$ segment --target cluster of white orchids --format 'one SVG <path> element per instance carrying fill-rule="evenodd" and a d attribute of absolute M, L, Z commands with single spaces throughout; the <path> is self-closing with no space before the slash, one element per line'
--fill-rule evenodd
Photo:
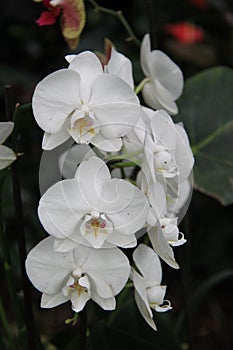
<path fill-rule="evenodd" d="M 75 313 L 81 312 L 90 298 L 105 310 L 113 310 L 117 307 L 115 297 L 126 286 L 134 286 L 136 304 L 147 323 L 156 330 L 152 310 L 163 312 L 171 309 L 170 301 L 164 300 L 167 286 L 161 285 L 162 275 L 160 258 L 174 268 L 179 268 L 174 256 L 173 247 L 183 244 L 186 240 L 178 228 L 178 215 L 189 197 L 191 191 L 190 176 L 194 161 L 187 135 L 181 123 L 175 124 L 170 115 L 177 113 L 176 99 L 180 96 L 183 86 L 183 76 L 176 64 L 161 51 L 151 50 L 149 34 L 142 40 L 140 59 L 141 67 L 145 77 L 138 87 L 134 88 L 131 61 L 113 48 L 107 64 L 103 66 L 97 56 L 89 51 L 67 56 L 68 68 L 61 69 L 49 75 L 39 82 L 35 89 L 32 102 L 34 116 L 38 124 L 44 131 L 42 149 L 51 151 L 62 144 L 68 145 L 67 150 L 59 160 L 62 175 L 61 180 L 55 183 L 44 192 L 40 200 L 38 210 L 39 219 L 49 236 L 36 245 L 29 253 L 26 262 L 27 273 L 32 283 L 42 293 L 41 308 L 51 308 L 69 301 Z M 141 91 L 145 103 L 152 108 L 142 106 L 136 93 Z M 46 164 L 44 171 L 50 172 L 50 165 Z"/>

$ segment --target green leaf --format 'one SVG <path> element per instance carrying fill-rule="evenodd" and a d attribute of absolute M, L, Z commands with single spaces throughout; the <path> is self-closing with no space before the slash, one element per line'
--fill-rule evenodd
<path fill-rule="evenodd" d="M 232 116 L 233 108 L 233 70 L 226 67 L 216 67 L 202 72 L 187 80 L 185 84 L 184 93 L 178 102 L 179 112 L 178 118 L 182 121 L 189 135 L 195 158 L 194 175 L 195 187 L 202 192 L 219 200 L 222 205 L 230 205 L 233 201 L 233 133 L 233 120 Z"/>

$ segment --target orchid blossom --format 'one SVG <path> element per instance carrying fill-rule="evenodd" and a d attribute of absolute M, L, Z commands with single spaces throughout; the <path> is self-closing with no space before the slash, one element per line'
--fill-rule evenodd
<path fill-rule="evenodd" d="M 141 46 L 141 52 L 140 57 L 141 67 L 146 78 L 142 91 L 144 100 L 151 108 L 158 109 L 164 108 L 168 113 L 172 114 L 176 114 L 178 111 L 175 101 L 181 94 L 183 87 L 183 76 L 181 71 L 179 67 L 164 53 L 162 51 L 156 50 L 151 51 L 150 39 L 149 34 L 146 34 L 143 39 Z"/>
<path fill-rule="evenodd" d="M 121 137 L 130 132 L 140 116 L 140 107 L 138 98 L 127 83 L 122 79 L 110 73 L 104 73 L 101 64 L 96 55 L 90 52 L 83 52 L 72 59 L 68 69 L 62 69 L 49 75 L 38 84 L 34 92 L 32 104 L 35 118 L 40 127 L 45 131 L 43 142 L 43 148 L 48 150 L 52 149 L 65 141 L 71 137 L 78 143 L 90 143 L 105 151 L 119 151 L 123 143 Z"/>
<path fill-rule="evenodd" d="M 155 252 L 150 248 L 142 244 L 140 244 L 134 252 L 133 255 L 133 259 L 136 266 L 140 273 L 139 273 L 134 269 L 132 269 L 131 277 L 133 281 L 135 289 L 135 297 L 136 303 L 140 312 L 147 323 L 155 330 L 157 330 L 155 323 L 153 319 L 153 315 L 152 310 L 159 312 L 163 312 L 167 311 L 171 309 L 170 302 L 164 302 L 164 298 L 166 291 L 166 286 L 161 286 L 162 273 L 161 266 L 159 259 Z"/>
<path fill-rule="evenodd" d="M 38 211 L 40 220 L 45 229 L 48 233 L 56 238 L 54 242 L 54 249 L 58 251 L 66 251 L 75 247 L 79 244 L 89 245 L 95 248 L 118 246 L 125 247 L 132 247 L 136 245 L 136 240 L 135 235 L 136 231 L 142 228 L 147 218 L 149 209 L 146 196 L 135 186 L 124 180 L 120 179 L 111 179 L 110 173 L 105 163 L 100 158 L 92 157 L 90 159 L 81 163 L 76 171 L 75 178 L 61 181 L 50 187 L 40 200 Z"/>
<path fill-rule="evenodd" d="M 127 258 L 118 248 L 104 249 L 97 250 L 92 248 L 79 245 L 73 250 L 63 253 L 53 251 L 54 240 L 52 237 L 48 237 L 35 246 L 28 255 L 26 262 L 26 270 L 30 280 L 37 289 L 42 292 L 41 307 L 46 308 L 51 308 L 71 300 L 72 308 L 75 312 L 81 311 L 89 299 L 93 300 L 105 310 L 114 310 L 116 305 L 115 295 L 119 293 L 124 286 L 128 279 L 130 271 L 129 263 Z"/>
<path fill-rule="evenodd" d="M 8 147 L 7 147 L 1 144 L 4 143 L 8 137 L 12 132 L 14 127 L 14 123 L 12 122 L 0 122 L 0 170 L 1 170 L 7 167 L 13 162 L 15 161 L 16 157 L 15 153 Z"/>

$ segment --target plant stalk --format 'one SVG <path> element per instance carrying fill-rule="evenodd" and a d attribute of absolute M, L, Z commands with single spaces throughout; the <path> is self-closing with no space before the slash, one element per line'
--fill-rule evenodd
<path fill-rule="evenodd" d="M 15 211 L 16 224 L 17 236 L 17 240 L 19 255 L 20 265 L 22 284 L 24 303 L 24 314 L 28 345 L 28 349 L 37 349 L 36 342 L 33 311 L 32 308 L 32 302 L 30 286 L 28 278 L 26 272 L 25 267 L 26 253 L 25 236 L 24 227 L 23 210 L 22 203 L 20 186 L 20 182 L 18 172 L 17 160 L 11 165 L 11 171 L 13 194 L 14 203 Z M 5 104 L 7 120 L 12 120 L 14 108 L 13 107 L 12 89 L 11 86 L 5 86 Z"/>
<path fill-rule="evenodd" d="M 100 11 L 101 12 L 106 14 L 111 15 L 117 18 L 122 24 L 126 31 L 129 35 L 128 41 L 132 41 L 138 46 L 140 46 L 140 41 L 134 33 L 131 27 L 124 16 L 121 11 L 115 11 L 101 6 L 94 0 L 88 0 L 94 7 L 96 12 Z"/>

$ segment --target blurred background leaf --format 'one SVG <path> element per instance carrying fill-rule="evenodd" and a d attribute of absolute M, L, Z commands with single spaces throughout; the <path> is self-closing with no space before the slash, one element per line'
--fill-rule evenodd
<path fill-rule="evenodd" d="M 175 118 L 184 122 L 184 125 L 189 135 L 195 158 L 194 175 L 195 187 L 201 191 L 217 199 L 224 205 L 228 205 L 233 203 L 233 118 L 232 114 L 233 108 L 233 70 L 226 67 L 216 67 L 200 73 L 190 78 L 186 81 L 184 91 L 179 101 L 179 115 Z"/>

